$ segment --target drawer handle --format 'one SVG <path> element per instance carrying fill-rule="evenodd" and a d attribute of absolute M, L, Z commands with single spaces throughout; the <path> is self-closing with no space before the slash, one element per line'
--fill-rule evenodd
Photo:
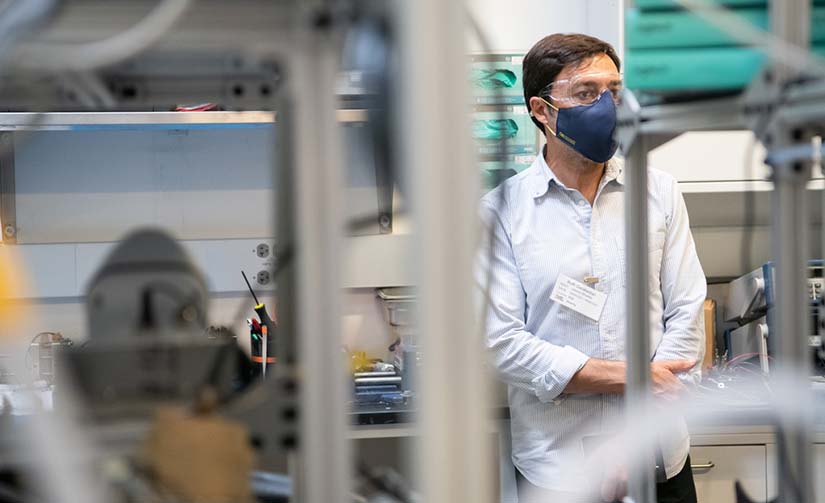
<path fill-rule="evenodd" d="M 691 469 L 694 470 L 707 470 L 711 469 L 715 467 L 715 463 L 712 461 L 708 461 L 707 463 L 697 464 L 691 464 Z"/>

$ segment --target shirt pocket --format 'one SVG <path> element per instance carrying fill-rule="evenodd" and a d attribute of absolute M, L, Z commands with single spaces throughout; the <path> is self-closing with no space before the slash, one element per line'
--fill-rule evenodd
<path fill-rule="evenodd" d="M 666 233 L 664 229 L 658 229 L 648 233 L 648 267 L 649 289 L 660 288 L 660 277 Z M 617 236 L 615 239 L 619 257 L 619 264 L 618 273 L 620 274 L 619 283 L 626 288 L 627 284 L 627 261 L 626 246 L 623 236 Z"/>

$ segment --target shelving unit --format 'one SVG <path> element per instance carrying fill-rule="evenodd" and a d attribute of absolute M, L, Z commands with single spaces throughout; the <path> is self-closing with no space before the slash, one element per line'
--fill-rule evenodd
<path fill-rule="evenodd" d="M 276 112 L 256 111 L 237 112 L 225 111 L 213 112 L 88 112 L 22 113 L 0 113 L 0 131 L 6 132 L 23 131 L 78 131 L 101 130 L 144 130 L 246 128 L 262 128 L 269 127 L 278 120 Z M 339 123 L 354 123 L 366 121 L 367 115 L 366 110 L 356 109 L 337 110 L 337 115 Z"/>

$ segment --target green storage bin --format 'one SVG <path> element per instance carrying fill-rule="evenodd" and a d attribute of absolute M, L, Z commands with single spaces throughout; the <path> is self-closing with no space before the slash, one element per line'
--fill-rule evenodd
<path fill-rule="evenodd" d="M 675 0 L 634 0 L 634 6 L 641 9 L 663 9 L 682 8 L 679 2 Z M 734 6 L 738 7 L 745 6 L 767 6 L 767 0 L 716 0 L 715 3 L 721 6 Z"/>
<path fill-rule="evenodd" d="M 501 56 L 498 61 L 491 61 L 475 60 L 471 62 L 469 73 L 471 92 L 475 104 L 514 104 L 523 102 L 522 63 L 523 56 Z"/>
<path fill-rule="evenodd" d="M 536 134 L 538 130 L 527 113 L 520 113 L 508 112 L 504 113 L 494 112 L 474 112 L 472 118 L 472 135 L 477 147 L 477 153 L 482 156 L 501 155 L 501 138 L 507 138 L 509 154 L 531 154 L 536 152 L 537 145 Z"/>
<path fill-rule="evenodd" d="M 719 91 L 740 89 L 746 87 L 758 73 L 766 60 L 766 56 L 760 50 L 744 47 L 727 48 L 629 50 L 625 62 L 625 83 L 628 88 L 635 91 L 665 92 L 676 91 Z M 813 51 L 820 55 L 825 55 L 825 46 L 816 46 Z"/>
<path fill-rule="evenodd" d="M 641 9 L 666 9 L 681 8 L 681 4 L 675 0 L 634 0 L 634 6 Z M 749 6 L 764 7 L 768 6 L 768 0 L 715 0 L 715 4 L 727 7 L 745 7 Z M 825 4 L 825 0 L 813 0 L 813 4 L 821 5 Z M 781 0 L 784 1 L 799 1 L 797 0 Z"/>
<path fill-rule="evenodd" d="M 628 49 L 650 49 L 684 47 L 725 46 L 741 45 L 741 43 L 713 25 L 706 22 L 696 15 L 687 11 L 651 12 L 632 9 L 626 12 L 626 39 Z M 736 14 L 755 27 L 765 30 L 769 29 L 770 22 L 767 8 L 736 9 Z M 825 7 L 817 7 L 811 10 L 811 40 L 813 44 L 825 42 Z"/>

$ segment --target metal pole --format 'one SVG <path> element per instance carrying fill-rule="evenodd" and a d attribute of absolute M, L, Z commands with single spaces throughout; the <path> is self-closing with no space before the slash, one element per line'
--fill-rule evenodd
<path fill-rule="evenodd" d="M 784 389 L 795 396 L 808 393 L 810 385 L 808 380 L 809 370 L 808 337 L 810 333 L 810 308 L 806 291 L 806 270 L 808 242 L 806 183 L 808 179 L 807 162 L 774 167 L 773 179 L 774 183 L 772 238 L 776 260 L 775 278 L 777 287 L 776 302 L 777 322 L 773 347 L 773 351 L 776 361 L 773 367 L 775 379 L 780 395 Z M 795 412 L 789 415 L 780 415 L 778 445 L 780 452 L 779 496 L 781 501 L 789 503 L 805 503 L 813 501 L 810 497 L 813 490 L 811 440 L 808 421 Z"/>
<path fill-rule="evenodd" d="M 336 116 L 337 101 L 334 92 L 340 50 L 333 37 L 330 13 L 324 10 L 325 1 L 302 1 L 296 9 L 296 42 L 289 56 L 289 93 L 294 99 L 295 108 L 291 123 L 294 127 L 294 165 L 284 167 L 293 170 L 295 182 L 294 213 L 296 242 L 294 253 L 297 269 L 296 291 L 283 293 L 297 296 L 297 321 L 292 328 L 297 329 L 300 372 L 300 430 L 295 501 L 315 503 L 343 501 L 349 498 L 350 457 L 348 451 L 346 401 L 350 392 L 340 351 L 341 253 L 343 239 L 342 182 L 342 148 Z"/>
<path fill-rule="evenodd" d="M 792 162 L 773 166 L 772 178 L 774 183 L 772 239 L 775 262 L 777 324 L 774 329 L 773 348 L 775 358 L 774 377 L 781 397 L 786 389 L 789 394 L 810 394 L 808 346 L 810 331 L 810 309 L 806 291 L 806 273 L 808 246 L 807 200 L 806 185 L 810 175 L 810 164 L 806 162 Z M 812 440 L 809 421 L 804 414 L 780 414 L 778 436 L 779 464 L 779 499 L 785 503 L 809 503 L 813 501 Z M 770 6 L 772 29 L 776 36 L 801 47 L 809 46 L 810 14 L 810 2 L 798 1 L 772 0 Z M 782 148 L 798 141 L 803 134 L 777 119 L 764 137 L 767 149 Z M 791 79 L 795 74 L 780 61 L 773 61 L 774 79 L 781 84 Z"/>
<path fill-rule="evenodd" d="M 633 422 L 639 417 L 647 417 L 650 400 L 650 353 L 648 267 L 648 212 L 647 151 L 644 135 L 639 135 L 631 146 L 626 158 L 625 175 L 625 231 L 627 270 L 627 302 L 626 353 L 627 367 L 625 401 L 627 422 Z M 655 472 L 655 457 L 652 447 L 643 449 L 630 465 L 628 485 L 629 496 L 637 503 L 656 503 Z"/>
<path fill-rule="evenodd" d="M 480 174 L 472 163 L 469 131 L 466 62 L 463 27 L 467 26 L 465 6 L 463 1 L 418 0 L 401 2 L 402 55 L 403 151 L 405 172 L 411 179 L 417 269 L 418 273 L 418 327 L 422 337 L 423 367 L 419 373 L 421 444 L 416 455 L 423 502 L 487 502 L 492 500 L 491 474 L 495 473 L 488 406 L 489 388 L 483 362 L 483 344 L 478 338 L 478 317 L 473 304 L 473 262 L 477 240 L 477 207 L 480 194 Z M 435 60 L 438 68 L 437 79 L 433 72 Z"/>

